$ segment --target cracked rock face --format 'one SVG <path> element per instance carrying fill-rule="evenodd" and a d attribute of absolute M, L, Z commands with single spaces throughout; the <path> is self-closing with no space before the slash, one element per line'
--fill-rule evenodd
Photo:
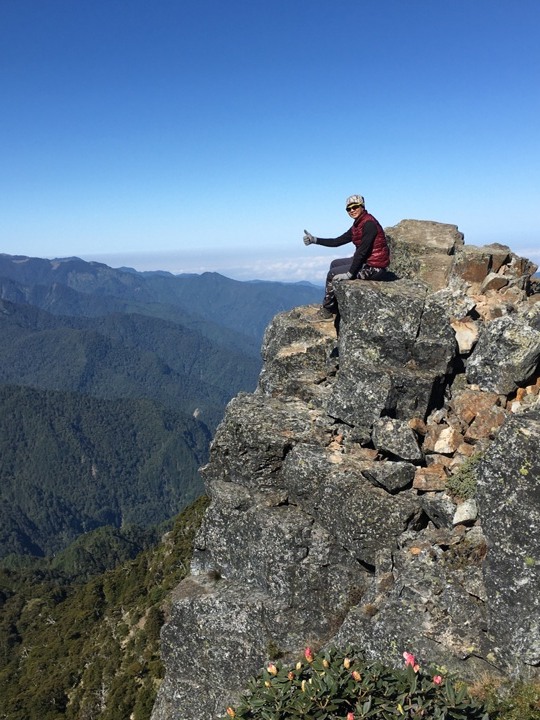
<path fill-rule="evenodd" d="M 486 589 L 488 633 L 492 643 L 492 654 L 496 662 L 504 667 L 507 672 L 514 674 L 524 666 L 540 667 L 540 408 L 510 418 L 493 442 L 480 467 L 478 501 L 483 528 L 489 543 L 489 549 L 483 567 L 484 581 Z"/>
<path fill-rule="evenodd" d="M 455 226 L 404 220 L 393 230 L 393 244 L 407 274 L 390 283 L 352 281 L 335 284 L 342 322 L 338 339 L 332 322 L 321 321 L 311 305 L 278 315 L 267 329 L 262 348 L 264 363 L 256 393 L 239 395 L 230 404 L 213 442 L 208 465 L 202 471 L 211 502 L 196 541 L 190 575 L 173 593 L 169 618 L 162 631 L 162 653 L 167 671 L 152 714 L 152 720 L 215 720 L 245 687 L 248 678 L 271 658 L 295 661 L 305 646 L 356 645 L 370 658 L 400 665 L 404 649 L 415 653 L 422 661 L 440 663 L 471 679 L 480 672 L 533 677 L 540 673 L 540 464 L 540 387 L 537 346 L 539 313 L 526 291 L 533 266 L 501 245 L 467 249 Z M 456 488 L 467 487 L 470 460 L 476 459 L 477 489 L 473 497 L 460 497 Z M 431 284 L 423 276 L 442 254 L 446 259 Z M 465 339 L 457 335 L 473 327 Z"/>

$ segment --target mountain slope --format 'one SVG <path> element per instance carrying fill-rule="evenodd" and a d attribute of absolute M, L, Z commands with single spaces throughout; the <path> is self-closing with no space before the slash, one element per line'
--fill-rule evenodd
<path fill-rule="evenodd" d="M 196 419 L 165 408 L 149 400 L 101 400 L 83 395 L 5 386 L 0 388 L 0 557 L 11 553 L 40 555 L 51 554 L 65 547 L 79 535 L 103 525 L 121 526 L 132 524 L 148 527 L 166 520 L 199 495 L 203 489 L 197 471 L 206 457 L 209 438 L 208 432 Z"/>
<path fill-rule="evenodd" d="M 191 414 L 197 409 L 200 420 L 213 430 L 221 417 L 226 403 L 232 395 L 242 390 L 254 388 L 260 368 L 260 357 L 244 347 L 242 351 L 213 342 L 200 334 L 172 322 L 146 316 L 117 314 L 91 318 L 55 316 L 30 306 L 0 301 L 0 331 L 3 341 L 0 347 L 0 384 L 14 384 L 47 389 L 74 391 L 103 398 L 152 398 L 169 407 Z"/>

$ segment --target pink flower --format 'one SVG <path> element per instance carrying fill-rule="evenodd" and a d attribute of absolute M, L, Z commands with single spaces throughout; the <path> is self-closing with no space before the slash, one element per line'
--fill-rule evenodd
<path fill-rule="evenodd" d="M 433 678 L 433 683 L 437 685 L 439 685 L 442 683 L 443 679 L 440 675 L 435 675 Z"/>
<path fill-rule="evenodd" d="M 349 712 L 347 715 L 347 720 L 354 720 L 354 716 L 353 712 Z"/>
<path fill-rule="evenodd" d="M 405 651 L 403 654 L 403 656 L 405 660 L 405 665 L 408 666 L 412 666 L 415 673 L 420 669 L 419 665 L 416 663 L 416 659 L 414 655 Z"/>
<path fill-rule="evenodd" d="M 408 665 L 414 665 L 416 661 L 415 656 L 412 654 L 405 651 L 404 653 L 403 651 L 403 657 L 405 660 L 406 667 Z"/>
<path fill-rule="evenodd" d="M 306 661 L 309 663 L 313 662 L 313 656 L 311 648 L 307 647 L 306 648 L 304 654 Z"/>

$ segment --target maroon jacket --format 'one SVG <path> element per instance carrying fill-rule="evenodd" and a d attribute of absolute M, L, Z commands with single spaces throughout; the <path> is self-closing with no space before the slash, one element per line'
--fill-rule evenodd
<path fill-rule="evenodd" d="M 352 241 L 356 247 L 350 271 L 354 279 L 364 264 L 377 268 L 386 268 L 390 262 L 390 254 L 384 231 L 376 219 L 365 210 L 354 222 L 351 228 L 338 238 L 331 239 L 317 238 L 317 244 L 329 247 L 337 247 Z"/>

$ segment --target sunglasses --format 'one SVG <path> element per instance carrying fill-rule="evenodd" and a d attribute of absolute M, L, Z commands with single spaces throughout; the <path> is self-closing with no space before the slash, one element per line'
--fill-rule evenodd
<path fill-rule="evenodd" d="M 346 211 L 349 212 L 359 209 L 362 206 L 358 204 L 355 204 L 347 206 Z"/>

